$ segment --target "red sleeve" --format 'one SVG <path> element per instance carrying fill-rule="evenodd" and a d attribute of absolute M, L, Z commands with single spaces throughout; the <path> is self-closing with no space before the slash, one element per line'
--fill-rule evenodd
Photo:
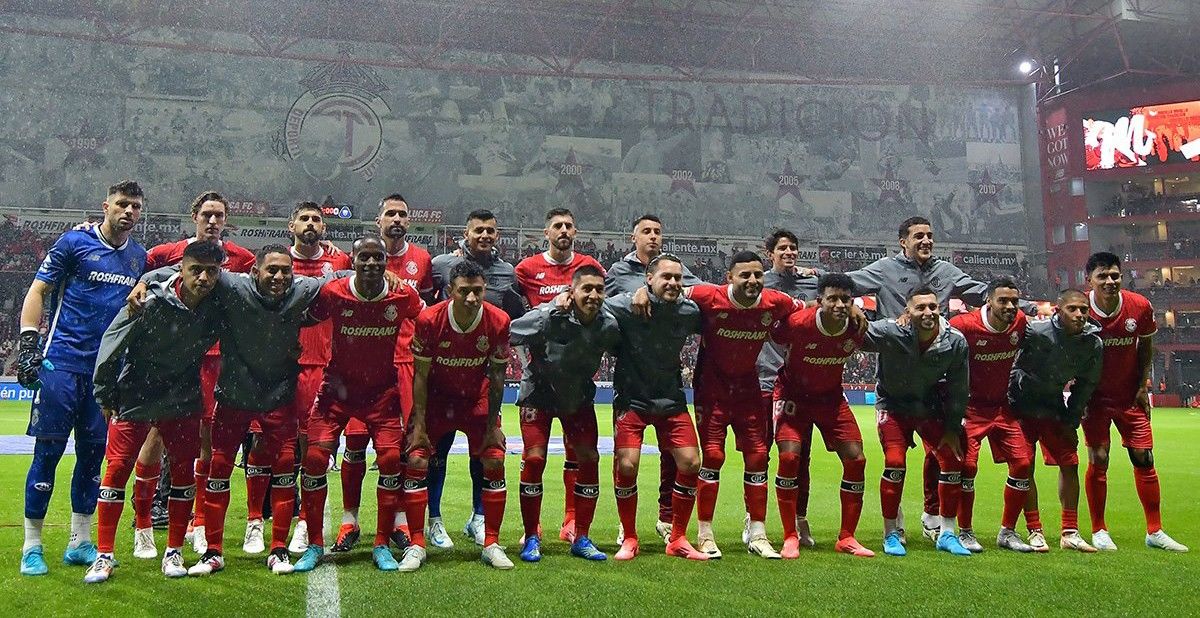
<path fill-rule="evenodd" d="M 332 288 L 335 282 L 330 282 L 323 286 L 314 300 L 309 307 L 308 312 L 311 317 L 317 320 L 328 320 L 333 313 L 337 298 Z"/>
<path fill-rule="evenodd" d="M 255 254 L 251 251 L 245 248 L 229 243 L 234 249 L 230 252 L 234 254 L 229 262 L 229 271 L 240 273 L 248 273 L 255 264 Z"/>
<path fill-rule="evenodd" d="M 952 317 L 949 321 L 950 326 L 965 334 L 968 331 L 966 318 L 968 314 L 960 314 Z"/>
<path fill-rule="evenodd" d="M 509 347 L 510 331 L 510 317 L 497 310 L 496 315 L 495 337 L 496 341 L 492 349 L 491 356 L 494 361 L 507 363 L 510 355 Z"/>
<path fill-rule="evenodd" d="M 594 257 L 590 256 L 586 256 L 588 261 L 588 264 L 593 266 L 599 269 L 603 275 L 607 276 L 607 271 Z"/>
<path fill-rule="evenodd" d="M 434 311 L 427 310 L 420 313 L 416 320 L 414 336 L 411 343 L 411 348 L 414 358 L 428 360 L 432 357 L 424 351 L 428 349 L 433 349 L 431 345 L 433 336 L 433 319 Z"/>
<path fill-rule="evenodd" d="M 527 272 L 527 259 L 518 263 L 514 269 L 514 273 L 518 286 L 524 295 L 525 289 L 528 289 L 528 284 L 529 276 Z"/>
<path fill-rule="evenodd" d="M 423 253 L 421 257 L 422 264 L 421 267 L 423 274 L 418 286 L 420 292 L 427 293 L 433 290 L 434 286 L 432 275 L 432 269 L 431 258 L 427 253 Z"/>
<path fill-rule="evenodd" d="M 145 270 L 150 271 L 167 266 L 166 259 L 170 245 L 166 244 L 162 244 L 152 248 L 147 252 Z"/>
<path fill-rule="evenodd" d="M 405 305 L 401 317 L 408 319 L 414 319 L 418 317 L 425 307 L 417 292 L 406 285 L 403 286 Z"/>
<path fill-rule="evenodd" d="M 766 300 L 768 300 L 771 313 L 775 320 L 783 320 L 803 306 L 798 301 L 785 293 L 769 289 L 764 289 L 763 293 L 768 295 Z"/>
<path fill-rule="evenodd" d="M 1138 337 L 1154 335 L 1157 331 L 1157 324 L 1152 305 L 1148 300 L 1143 298 L 1142 301 L 1138 319 Z"/>
<path fill-rule="evenodd" d="M 333 269 L 335 272 L 345 270 L 351 270 L 353 267 L 352 261 L 350 255 L 344 252 L 340 252 L 333 255 L 332 264 Z"/>
<path fill-rule="evenodd" d="M 702 310 L 710 310 L 713 305 L 713 297 L 714 291 L 718 287 L 711 284 L 703 283 L 685 289 L 687 292 L 687 297 L 697 304 Z"/>

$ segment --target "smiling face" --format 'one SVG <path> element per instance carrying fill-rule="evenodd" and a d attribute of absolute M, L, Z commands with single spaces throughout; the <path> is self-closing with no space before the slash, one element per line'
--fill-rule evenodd
<path fill-rule="evenodd" d="M 782 272 L 791 270 L 795 268 L 797 262 L 798 252 L 798 246 L 788 238 L 784 237 L 779 239 L 770 253 L 770 259 L 774 269 Z"/>
<path fill-rule="evenodd" d="M 281 253 L 269 253 L 261 259 L 260 263 L 251 268 L 251 275 L 255 280 L 258 291 L 263 297 L 276 301 L 286 295 L 293 282 L 293 268 L 291 255 Z"/>
<path fill-rule="evenodd" d="M 934 245 L 934 238 L 931 225 L 917 224 L 909 227 L 907 235 L 899 241 L 906 257 L 919 262 L 924 262 L 932 257 Z"/>
<path fill-rule="evenodd" d="M 826 287 L 819 299 L 820 309 L 824 314 L 829 315 L 837 321 L 842 322 L 848 320 L 850 313 L 850 308 L 853 303 L 853 298 L 849 290 L 836 287 Z"/>
<path fill-rule="evenodd" d="M 1098 266 L 1088 274 L 1088 284 L 1098 297 L 1106 301 L 1115 300 L 1119 295 L 1122 285 L 1122 273 L 1120 267 L 1116 265 L 1109 266 Z"/>
<path fill-rule="evenodd" d="M 910 322 L 919 330 L 926 333 L 935 329 L 938 324 L 940 312 L 937 296 L 933 294 L 918 294 L 909 299 L 906 305 L 906 309 Z"/>
<path fill-rule="evenodd" d="M 648 283 L 652 292 L 664 301 L 671 302 L 677 301 L 682 292 L 682 265 L 677 262 L 665 259 L 658 262 L 655 269 L 647 274 Z"/>
<path fill-rule="evenodd" d="M 353 266 L 357 278 L 367 287 L 374 288 L 380 286 L 386 272 L 387 256 L 386 248 L 380 241 L 373 238 L 365 238 L 355 242 L 353 250 Z"/>
<path fill-rule="evenodd" d="M 572 285 L 570 292 L 573 304 L 580 315 L 585 321 L 589 321 L 599 313 L 605 298 L 604 277 L 591 275 L 580 276 Z"/>
<path fill-rule="evenodd" d="M 989 316 L 994 318 L 1006 328 L 1012 325 L 1016 318 L 1018 312 L 1019 296 L 1018 290 L 1006 287 L 998 287 L 989 294 L 987 302 Z"/>
<path fill-rule="evenodd" d="M 479 254 L 490 253 L 497 242 L 499 237 L 497 221 L 493 218 L 484 220 L 480 219 L 472 219 L 468 221 L 464 236 L 468 248 L 472 253 Z"/>
<path fill-rule="evenodd" d="M 734 297 L 752 302 L 759 297 L 762 291 L 765 274 L 761 262 L 742 262 L 735 264 L 728 274 L 728 279 L 733 288 Z"/>

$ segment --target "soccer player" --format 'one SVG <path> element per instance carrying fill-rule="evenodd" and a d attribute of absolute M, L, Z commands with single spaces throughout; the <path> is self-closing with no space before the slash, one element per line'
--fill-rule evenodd
<path fill-rule="evenodd" d="M 909 324 L 903 325 L 891 320 L 875 321 L 867 330 L 864 347 L 879 354 L 877 393 L 877 425 L 885 460 L 880 489 L 885 532 L 884 553 L 903 557 L 906 553 L 897 519 L 906 468 L 906 450 L 913 446 L 912 435 L 917 432 L 927 448 L 935 453 L 940 469 L 938 486 L 940 518 L 936 549 L 956 555 L 970 556 L 971 552 L 963 547 L 955 530 L 959 497 L 961 493 L 962 421 L 969 393 L 968 350 L 965 338 L 941 316 L 938 295 L 928 287 L 919 287 L 909 293 L 905 313 Z M 944 389 L 938 385 L 944 380 Z"/>
<path fill-rule="evenodd" d="M 102 334 L 121 308 L 143 270 L 146 259 L 145 249 L 129 237 L 142 212 L 144 192 L 136 182 L 124 181 L 109 187 L 103 205 L 103 223 L 90 229 L 66 231 L 50 248 L 25 297 L 21 312 L 17 375 L 20 385 L 38 390 L 33 400 L 27 433 L 35 439 L 33 459 L 25 483 L 24 539 L 20 572 L 25 575 L 42 575 L 49 571 L 43 555 L 42 531 L 54 486 L 56 468 L 65 450 L 67 438 L 74 432 L 76 460 L 71 483 L 71 536 L 62 560 L 69 565 L 91 565 L 97 557 L 96 547 L 91 541 L 91 520 L 95 511 L 107 431 L 106 422 L 93 395 L 93 372 Z M 47 304 L 52 308 L 44 342 L 38 331 Z"/>
<path fill-rule="evenodd" d="M 1011 277 L 998 277 L 987 285 L 987 303 L 977 310 L 951 318 L 950 325 L 963 334 L 970 350 L 969 365 L 970 390 L 964 425 L 966 442 L 962 478 L 962 492 L 959 509 L 960 543 L 975 554 L 984 550 L 973 532 L 974 485 L 983 438 L 988 438 L 994 461 L 1008 463 L 1008 479 L 1003 493 L 1002 532 L 996 540 L 999 547 L 1020 552 L 1034 551 L 1012 532 L 1022 509 L 1030 482 L 1030 470 L 1032 455 L 1018 422 L 1008 405 L 1008 376 L 1025 335 L 1027 319 L 1018 309 L 1019 289 Z"/>
<path fill-rule="evenodd" d="M 621 334 L 614 378 L 614 463 L 615 491 L 623 535 L 621 547 L 614 557 L 618 560 L 631 560 L 640 552 L 636 525 L 638 468 L 645 429 L 654 426 L 663 458 L 674 458 L 677 470 L 672 495 L 672 518 L 666 548 L 666 554 L 694 560 L 707 560 L 710 556 L 695 549 L 686 538 L 686 531 L 696 499 L 696 486 L 700 463 L 699 444 L 682 386 L 680 353 L 688 337 L 700 333 L 700 311 L 695 302 L 682 297 L 683 266 L 675 255 L 663 254 L 653 259 L 647 267 L 646 280 L 650 290 L 652 310 L 648 318 L 633 311 L 633 295 L 627 293 L 608 298 L 604 307 L 616 318 Z"/>
<path fill-rule="evenodd" d="M 405 284 L 392 289 L 384 279 L 388 258 L 384 240 L 372 234 L 356 240 L 352 248 L 355 275 L 325 284 L 308 311 L 313 319 L 331 321 L 333 328 L 331 360 L 324 373 L 324 379 L 309 426 L 302 481 L 305 519 L 309 527 L 309 546 L 294 566 L 297 573 L 314 570 L 324 553 L 323 516 L 327 491 L 326 476 L 330 456 L 350 417 L 365 424 L 375 445 L 379 469 L 377 526 L 372 560 L 380 570 L 393 571 L 399 567 L 388 547 L 400 498 L 401 449 L 404 429 L 395 364 L 396 349 L 402 321 L 415 319 L 424 306 L 416 291 Z"/>
<path fill-rule="evenodd" d="M 606 274 L 605 290 L 609 297 L 624 293 L 633 293 L 646 286 L 648 265 L 662 253 L 663 230 L 660 218 L 652 214 L 644 214 L 633 222 L 631 236 L 635 249 L 610 266 Z M 656 533 L 668 543 L 671 535 L 670 528 L 672 518 L 673 489 L 677 473 L 674 457 L 661 457 L 660 462 L 659 513 L 655 527 Z M 682 272 L 681 285 L 692 286 L 703 282 L 681 264 Z M 622 543 L 624 535 L 618 534 L 618 544 Z"/>
<path fill-rule="evenodd" d="M 1148 384 L 1153 361 L 1152 338 L 1157 329 L 1153 308 L 1145 296 L 1123 289 L 1120 258 L 1110 253 L 1098 252 L 1089 257 L 1085 268 L 1089 284 L 1090 317 L 1101 325 L 1101 338 L 1104 342 L 1104 378 L 1092 396 L 1082 425 L 1089 459 L 1085 480 L 1085 487 L 1093 531 L 1092 544 L 1101 551 L 1115 551 L 1117 547 L 1109 534 L 1104 512 L 1107 494 L 1107 474 L 1110 446 L 1110 425 L 1116 425 L 1133 466 L 1135 485 L 1146 519 L 1146 546 L 1184 553 L 1188 548 L 1166 534 L 1161 525 L 1159 479 L 1154 465 Z"/>
<path fill-rule="evenodd" d="M 1088 553 L 1097 551 L 1078 532 L 1077 514 L 1079 494 L 1077 430 L 1087 402 L 1100 381 L 1103 359 L 1103 347 L 1097 326 L 1088 323 L 1088 304 L 1086 295 L 1076 290 L 1065 290 L 1057 297 L 1057 313 L 1050 319 L 1029 322 L 1009 377 L 1008 398 L 1012 410 L 1018 418 L 1031 455 L 1037 443 L 1041 442 L 1045 464 L 1059 466 L 1059 493 L 1062 509 L 1060 547 Z M 1027 520 L 1031 531 L 1029 548 L 1041 552 L 1048 551 L 1037 512 L 1037 494 L 1031 483 L 1014 482 L 1011 475 L 1006 488 L 1004 522 L 997 542 L 1003 548 L 1002 539 L 1015 537 L 1016 514 L 1010 512 L 1009 489 L 1027 490 Z M 1063 403 L 1064 388 L 1072 382 L 1069 399 Z"/>
<path fill-rule="evenodd" d="M 866 462 L 861 432 L 843 393 L 842 378 L 845 363 L 861 344 L 862 336 L 852 325 L 850 319 L 855 291 L 853 281 L 844 274 L 824 274 L 818 281 L 818 305 L 794 313 L 774 326 L 771 337 L 787 351 L 786 358 L 775 385 L 774 432 L 780 459 L 775 485 L 784 534 L 782 558 L 797 559 L 802 542 L 798 529 L 797 506 L 800 492 L 797 481 L 798 470 L 808 462 L 803 452 L 814 425 L 821 431 L 827 450 L 838 453 L 843 469 L 840 494 L 841 510 L 841 527 L 835 548 L 839 552 L 862 557 L 874 557 L 873 553 L 854 538 L 863 507 Z"/>
<path fill-rule="evenodd" d="M 461 260 L 449 271 L 450 298 L 426 309 L 418 317 L 413 341 L 414 365 L 414 400 L 409 439 L 409 458 L 405 481 L 406 507 L 411 534 L 411 544 L 405 551 L 398 570 L 409 572 L 417 570 L 427 557 L 423 525 L 428 498 L 426 486 L 432 443 L 437 444 L 448 434 L 461 430 L 467 437 L 470 452 L 480 460 L 486 487 L 482 490 L 484 539 L 481 560 L 496 569 L 510 569 L 514 566 L 498 542 L 507 493 L 504 472 L 504 437 L 500 424 L 505 372 L 509 356 L 509 317 L 497 306 L 485 301 L 487 284 L 483 269 L 474 260 Z"/>
<path fill-rule="evenodd" d="M 87 584 L 109 580 L 115 566 L 114 547 L 116 533 L 125 499 L 125 488 L 138 452 L 152 427 L 162 436 L 170 463 L 168 546 L 162 561 L 162 573 L 168 577 L 187 576 L 181 551 L 195 493 L 194 462 L 199 454 L 200 430 L 203 403 L 200 375 L 202 363 L 218 336 L 220 317 L 215 303 L 205 301 L 214 287 L 226 255 L 217 242 L 204 240 L 188 244 L 183 252 L 180 276 L 148 287 L 144 308 L 139 313 L 119 312 L 102 337 L 94 375 L 95 395 L 109 424 L 105 471 L 98 499 L 98 555 L 83 578 Z"/>
<path fill-rule="evenodd" d="M 518 288 L 514 267 L 500 257 L 498 248 L 499 230 L 495 216 L 490 210 L 480 209 L 468 214 L 464 235 L 456 251 L 433 258 L 432 265 L 435 291 L 442 300 L 446 300 L 451 282 L 450 273 L 455 265 L 468 260 L 480 266 L 486 280 L 485 301 L 504 311 L 512 319 L 520 317 L 525 311 L 521 292 Z M 453 432 L 448 432 L 436 446 L 435 456 L 429 459 L 428 502 L 430 521 L 430 540 L 435 547 L 448 548 L 453 546 L 441 520 L 441 497 L 445 479 L 446 461 L 453 442 Z M 483 490 L 485 482 L 481 462 L 473 455 L 468 463 L 472 482 L 473 514 L 463 528 L 463 533 L 474 540 L 477 545 L 483 546 L 485 540 Z"/>
<path fill-rule="evenodd" d="M 582 266 L 597 268 L 603 277 L 604 270 L 594 258 L 575 252 L 573 248 L 577 230 L 573 213 L 566 208 L 554 208 L 547 213 L 544 231 L 548 244 L 548 251 L 523 259 L 515 268 L 516 279 L 529 307 L 534 308 L 551 301 L 559 294 L 571 289 L 574 273 Z M 575 514 L 574 488 L 576 484 L 578 462 L 571 441 L 564 441 L 565 455 L 563 478 L 566 497 L 564 519 L 558 535 L 562 541 L 573 542 Z M 545 447 L 540 448 L 540 455 L 530 451 L 530 442 L 526 438 L 522 458 L 522 485 L 541 486 L 545 456 Z M 532 435 L 548 435 L 550 418 L 538 416 L 538 410 L 530 409 L 521 413 L 522 431 L 524 437 L 526 420 L 534 427 Z M 532 512 L 540 518 L 540 495 L 528 496 L 521 491 L 522 513 L 537 506 Z M 549 413 L 553 415 L 557 411 L 550 408 Z"/>
<path fill-rule="evenodd" d="M 589 560 L 604 560 L 608 557 L 596 548 L 588 536 L 599 494 L 598 432 L 594 407 L 595 386 L 593 377 L 600 364 L 603 353 L 614 349 L 620 338 L 615 317 L 601 310 L 604 300 L 604 272 L 598 265 L 584 264 L 574 270 L 569 290 L 571 305 L 566 311 L 549 303 L 541 304 L 511 324 L 511 344 L 525 347 L 527 358 L 518 404 L 521 408 L 521 425 L 523 444 L 520 500 L 525 539 L 520 558 L 528 563 L 541 560 L 539 524 L 542 492 L 541 473 L 544 467 L 551 420 L 557 416 L 563 427 L 565 442 L 578 459 L 578 475 L 570 492 L 574 494 L 575 511 L 572 515 L 571 554 Z"/>

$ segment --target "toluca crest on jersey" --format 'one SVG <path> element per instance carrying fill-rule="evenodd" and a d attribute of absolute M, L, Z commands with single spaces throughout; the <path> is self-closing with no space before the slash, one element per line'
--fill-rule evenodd
<path fill-rule="evenodd" d="M 398 316 L 398 311 L 395 305 L 388 305 L 385 309 L 383 314 L 384 318 L 390 321 L 394 321 Z"/>

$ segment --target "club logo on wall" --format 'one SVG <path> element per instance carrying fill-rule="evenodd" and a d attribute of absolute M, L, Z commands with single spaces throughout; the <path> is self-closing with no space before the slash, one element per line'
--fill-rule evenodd
<path fill-rule="evenodd" d="M 299 83 L 307 89 L 288 110 L 284 131 L 284 142 L 287 158 L 300 164 L 308 175 L 318 180 L 331 180 L 346 171 L 357 173 L 368 181 L 375 175 L 378 156 L 383 144 L 383 127 L 381 119 L 389 115 L 391 109 L 379 95 L 388 89 L 374 70 L 357 64 L 344 52 L 340 61 L 324 65 L 310 72 Z"/>

